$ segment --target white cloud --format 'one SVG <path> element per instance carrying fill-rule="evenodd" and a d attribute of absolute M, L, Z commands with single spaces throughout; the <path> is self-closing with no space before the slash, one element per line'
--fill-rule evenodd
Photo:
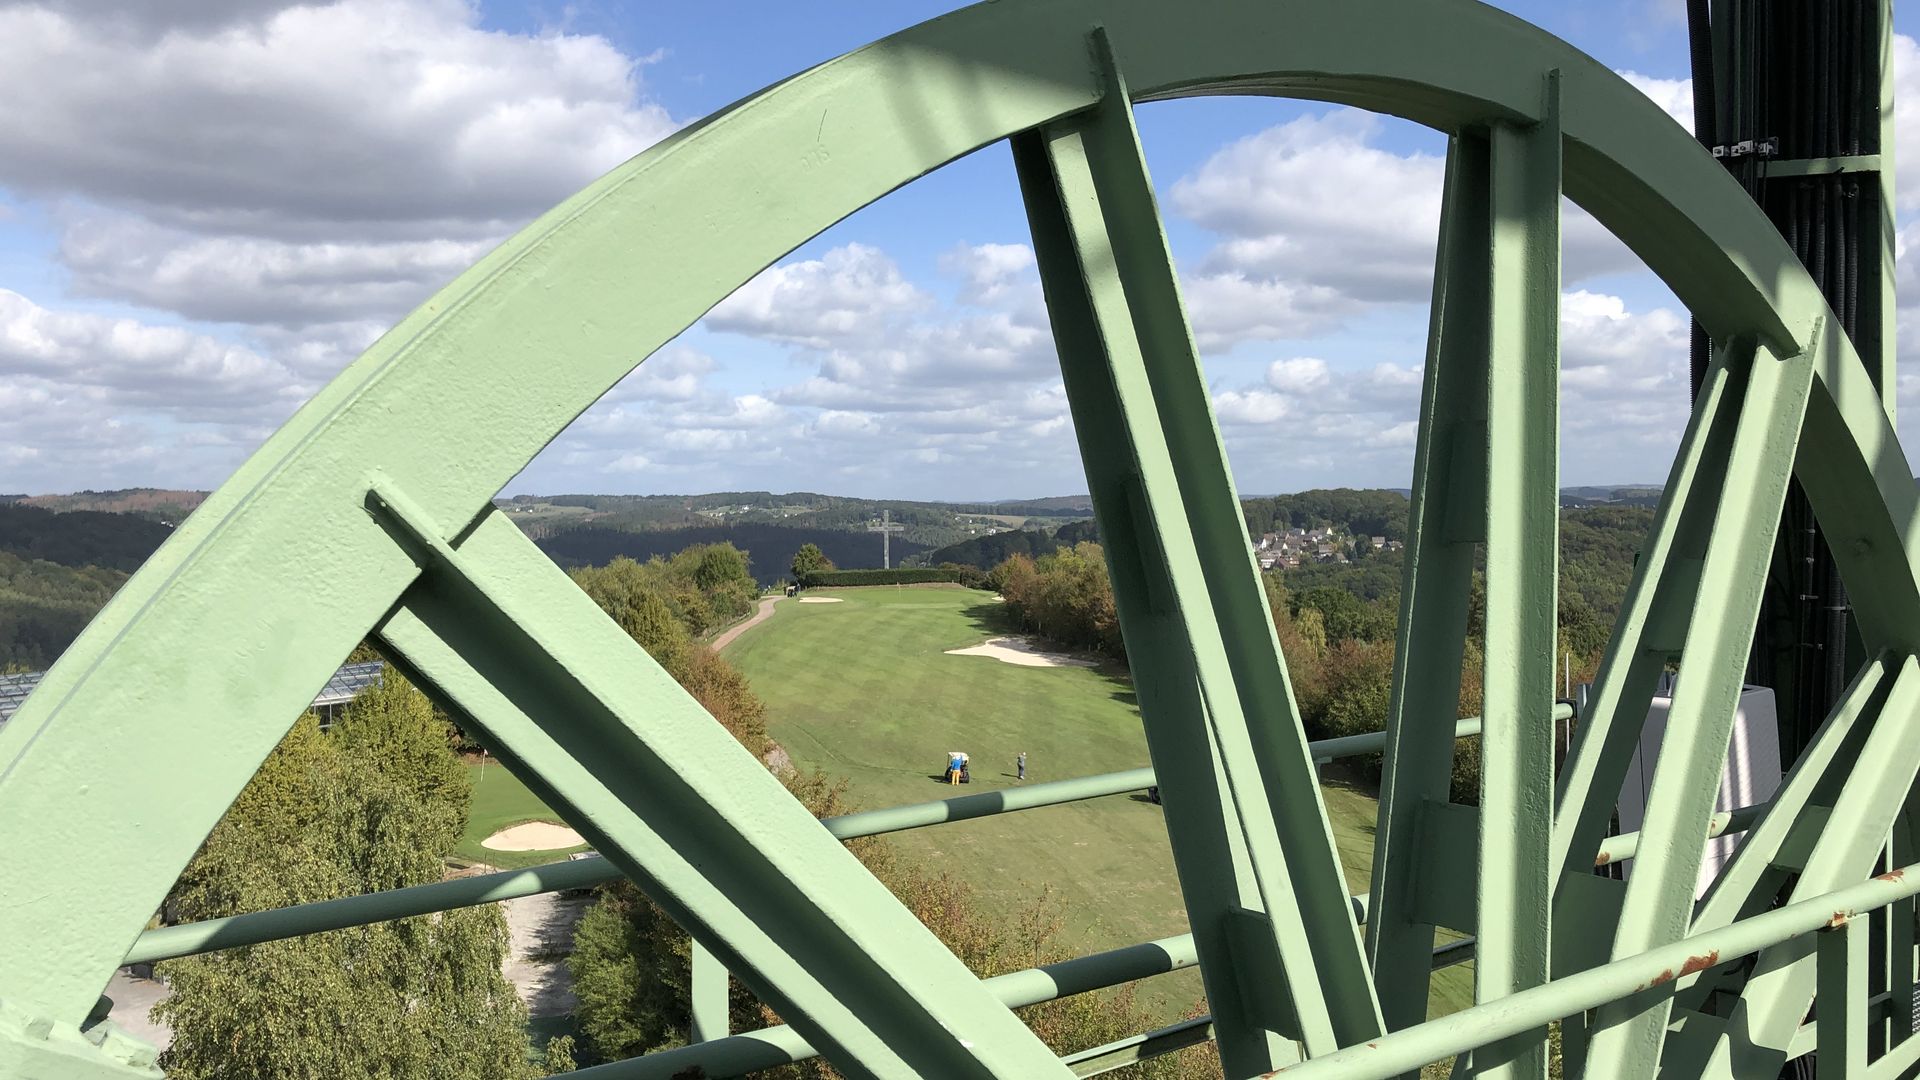
<path fill-rule="evenodd" d="M 1433 238 L 1439 216 L 1445 160 L 1429 153 L 1397 154 L 1372 145 L 1383 125 L 1378 116 L 1341 108 L 1317 117 L 1304 117 L 1229 144 L 1172 187 L 1170 202 L 1177 213 L 1224 238 L 1201 267 L 1201 275 L 1252 275 L 1312 282 L 1314 286 L 1359 301 L 1424 298 L 1431 271 Z"/>
<path fill-rule="evenodd" d="M 637 63 L 603 38 L 560 34 L 518 35 L 482 30 L 475 9 L 460 0 L 345 0 L 321 6 L 260 6 L 252 25 L 178 25 L 152 40 L 108 34 L 74 16 L 95 5 L 0 7 L 0 90 L 10 105 L 0 116 L 0 181 L 23 193 L 85 198 L 200 232 L 328 240 L 495 234 L 534 215 L 674 128 L 661 107 L 640 102 Z"/>
<path fill-rule="evenodd" d="M 124 214 L 87 214 L 76 219 L 61 238 L 60 258 L 73 273 L 75 290 L 84 295 L 124 300 L 202 321 L 276 325 L 293 329 L 351 319 L 372 319 L 389 325 L 486 253 L 494 241 L 439 239 L 300 243 L 250 236 L 200 236 Z"/>
<path fill-rule="evenodd" d="M 104 404 L 165 410 L 180 417 L 205 418 L 230 415 L 232 410 L 250 411 L 254 418 L 285 416 L 312 388 L 299 385 L 282 365 L 245 348 L 175 327 L 149 325 L 133 319 L 47 309 L 16 293 L 0 289 L 0 377 L 31 379 L 88 390 Z"/>
<path fill-rule="evenodd" d="M 1316 358 L 1294 358 L 1275 361 L 1268 368 L 1266 379 L 1269 386 L 1286 393 L 1312 393 L 1324 388 L 1330 383 L 1330 370 L 1326 361 Z"/>
<path fill-rule="evenodd" d="M 830 250 L 820 258 L 774 266 L 753 278 L 711 311 L 705 320 L 707 327 L 823 350 L 843 341 L 869 339 L 882 333 L 899 316 L 926 308 L 931 298 L 905 279 L 893 258 L 870 246 L 854 243 Z"/>
<path fill-rule="evenodd" d="M 50 309 L 0 288 L 0 464 L 6 465 L 9 490 L 44 490 L 111 483 L 213 483 L 225 475 L 316 389 L 270 358 L 243 347 L 183 329 L 91 313 Z"/>
<path fill-rule="evenodd" d="M 1375 115 L 1342 108 L 1279 125 L 1228 144 L 1172 186 L 1169 202 L 1174 211 L 1219 237 L 1209 253 L 1184 278 L 1197 342 L 1205 353 L 1222 352 L 1243 342 L 1306 339 L 1338 329 L 1385 304 L 1425 304 L 1429 299 L 1445 177 L 1444 156 L 1423 152 L 1394 152 L 1379 145 L 1387 121 Z M 1563 280 L 1572 283 L 1599 275 L 1641 269 L 1638 259 L 1585 211 L 1563 203 Z"/>
<path fill-rule="evenodd" d="M 1920 155 L 1914 152 L 1920 145 L 1920 46 L 1913 37 L 1903 34 L 1893 34 L 1892 41 L 1894 108 L 1894 139 L 1896 182 L 1896 205 L 1900 211 L 1920 210 Z"/>
<path fill-rule="evenodd" d="M 1627 81 L 1645 94 L 1658 106 L 1689 132 L 1693 131 L 1693 103 L 1691 79 L 1669 79 L 1645 75 L 1629 70 L 1618 72 Z"/>
<path fill-rule="evenodd" d="M 962 281 L 961 302 L 976 306 L 992 305 L 1005 299 L 1016 290 L 1024 290 L 1037 298 L 1037 280 L 1031 272 L 1035 267 L 1035 255 L 1027 244 L 988 243 L 976 245 L 962 244 L 944 254 L 940 261 L 941 271 Z"/>
<path fill-rule="evenodd" d="M 78 411 L 69 430 L 97 431 L 120 459 L 176 463 L 160 483 L 215 482 L 236 466 L 264 429 L 433 291 L 527 221 L 672 130 L 677 123 L 644 92 L 644 62 L 601 37 L 566 32 L 512 33 L 483 29 L 479 7 L 462 0 L 342 0 L 332 3 L 232 0 L 126 5 L 101 0 L 0 1 L 0 183 L 14 208 L 32 205 L 53 229 L 70 293 L 158 312 L 149 318 L 108 320 L 9 295 L 4 314 L 9 332 L 0 392 Z M 15 482 L 63 488 L 120 479 L 87 472 L 83 453 L 61 452 Z M 684 374 L 640 377 L 653 394 L 687 393 Z M 179 445 L 181 417 L 192 417 L 193 454 L 169 458 L 154 447 Z M 211 334 L 166 326 L 180 320 L 229 329 Z M 17 336 L 38 327 L 58 348 Z"/>
<path fill-rule="evenodd" d="M 1419 362 L 1331 363 L 1311 356 L 1271 361 L 1261 385 L 1216 387 L 1212 399 L 1244 492 L 1286 490 L 1364 477 L 1362 482 L 1404 484 L 1410 473 L 1423 373 Z M 1618 469 L 1663 471 L 1687 419 L 1687 321 L 1666 307 L 1636 312 L 1621 297 L 1576 289 L 1561 297 L 1561 409 L 1563 474 L 1585 480 L 1612 477 Z"/>

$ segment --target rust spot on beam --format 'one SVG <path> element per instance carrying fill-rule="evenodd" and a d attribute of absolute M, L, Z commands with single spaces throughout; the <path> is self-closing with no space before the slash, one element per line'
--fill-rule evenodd
<path fill-rule="evenodd" d="M 1611 857 L 1609 853 L 1605 851 L 1600 851 L 1596 856 L 1594 864 L 1597 867 L 1604 866 L 1610 863 Z"/>
<path fill-rule="evenodd" d="M 1716 965 L 1719 961 L 1719 952 L 1715 950 L 1703 955 L 1690 956 L 1679 972 L 1683 976 L 1703 971 Z"/>
<path fill-rule="evenodd" d="M 1829 929 L 1837 928 L 1846 924 L 1849 918 L 1849 913 L 1845 911 L 1835 911 L 1827 924 Z"/>
<path fill-rule="evenodd" d="M 1647 986 L 1647 988 L 1657 987 L 1671 981 L 1675 978 L 1674 972 L 1670 969 L 1664 971 L 1653 979 Z"/>
<path fill-rule="evenodd" d="M 1904 880 L 1904 869 L 1896 869 L 1876 876 L 1875 880 L 1890 882 L 1898 882 Z"/>

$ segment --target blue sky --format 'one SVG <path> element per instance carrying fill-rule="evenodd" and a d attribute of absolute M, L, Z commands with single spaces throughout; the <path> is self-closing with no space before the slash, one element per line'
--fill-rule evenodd
<path fill-rule="evenodd" d="M 277 0 L 208 0 L 131 8 L 96 0 L 0 1 L 0 284 L 0 491 L 213 486 L 381 330 L 538 212 L 676 128 L 787 75 L 946 10 L 934 3 L 682 4 L 350 0 L 311 7 Z M 653 358 L 539 457 L 507 491 L 677 492 L 753 488 L 960 499 L 1038 496 L 1084 490 L 1006 148 L 996 145 L 909 186 L 803 246 Z M 1238 98 L 1143 105 L 1138 118 L 1236 478 L 1243 492 L 1408 484 L 1443 138 L 1408 123 L 1310 103 Z M 1685 315 L 1665 288 L 1584 215 L 1568 208 L 1563 293 L 1563 483 L 1655 482 L 1664 476 L 1685 415 Z M 1679 0 L 1501 4 L 1585 49 L 1674 111 L 1685 113 L 1686 39 Z M 1920 200 L 1902 202 L 1903 238 Z M 1920 297 L 1902 276 L 1903 312 Z"/>

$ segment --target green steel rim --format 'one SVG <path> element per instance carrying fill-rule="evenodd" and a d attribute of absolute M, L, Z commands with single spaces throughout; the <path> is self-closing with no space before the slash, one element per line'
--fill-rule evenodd
<path fill-rule="evenodd" d="M 348 649 L 394 614 L 433 558 L 510 561 L 511 541 L 489 539 L 489 500 L 574 419 L 643 360 L 755 274 L 862 206 L 978 148 L 1096 107 L 1110 76 L 1092 42 L 1101 30 L 1136 102 L 1218 94 L 1262 94 L 1335 102 L 1403 117 L 1450 134 L 1545 121 L 1555 82 L 1565 193 L 1628 245 L 1721 341 L 1747 341 L 1776 361 L 1801 356 L 1814 372 L 1796 464 L 1818 463 L 1807 489 L 1835 550 L 1870 651 L 1920 652 L 1912 474 L 1871 380 L 1814 285 L 1761 211 L 1681 127 L 1615 73 L 1538 28 L 1468 0 L 1227 0 L 1174 6 L 1153 0 L 996 0 L 927 22 L 781 82 L 663 141 L 544 215 L 410 314 L 309 402 L 185 522 L 64 655 L 0 736 L 0 826 L 11 864 L 0 880 L 0 1001 L 29 1014 L 77 1026 L 199 843 Z M 987 1011 L 978 985 L 920 990 L 940 1023 L 1009 1042 L 1001 1071 L 1039 1060 Z M 499 588 L 531 612 L 546 582 L 504 571 Z M 804 812 L 766 804 L 763 816 L 798 835 Z M 905 979 L 898 959 L 879 962 L 874 977 Z M 868 911 L 850 903 L 831 917 L 856 922 Z M 528 635 L 564 650 L 563 633 Z"/>

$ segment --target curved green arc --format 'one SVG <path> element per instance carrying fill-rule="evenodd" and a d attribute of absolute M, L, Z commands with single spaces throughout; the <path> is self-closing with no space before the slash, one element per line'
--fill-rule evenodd
<path fill-rule="evenodd" d="M 1168 5 L 1150 0 L 1021 4 L 1002 0 L 943 17 L 796 76 L 655 147 L 549 212 L 407 317 L 292 418 L 167 544 L 83 635 L 0 737 L 0 820 L 23 823 L 60 806 L 63 818 L 6 831 L 14 868 L 0 883 L 0 939 L 19 943 L 0 972 L 0 994 L 77 1023 L 187 858 L 325 676 L 420 571 L 363 508 L 375 462 L 439 523 L 469 522 L 532 457 L 635 365 L 758 271 L 859 207 L 967 152 L 1094 103 L 1097 87 L 1084 33 L 1103 24 L 1141 100 L 1229 90 L 1306 96 L 1385 111 L 1443 128 L 1538 115 L 1541 72 L 1561 69 L 1568 192 L 1641 255 L 1717 335 L 1754 332 L 1781 346 L 1814 328 L 1831 415 L 1809 418 L 1810 440 L 1849 456 L 1821 510 L 1844 506 L 1864 548 L 1840 553 L 1851 574 L 1868 573 L 1885 589 L 1914 593 L 1913 494 L 1906 464 L 1857 358 L 1788 248 L 1732 180 L 1639 91 L 1579 52 L 1514 18 L 1463 0 Z M 1875 596 L 1860 590 L 1864 625 L 1904 641 L 1920 631 L 1874 620 Z"/>

